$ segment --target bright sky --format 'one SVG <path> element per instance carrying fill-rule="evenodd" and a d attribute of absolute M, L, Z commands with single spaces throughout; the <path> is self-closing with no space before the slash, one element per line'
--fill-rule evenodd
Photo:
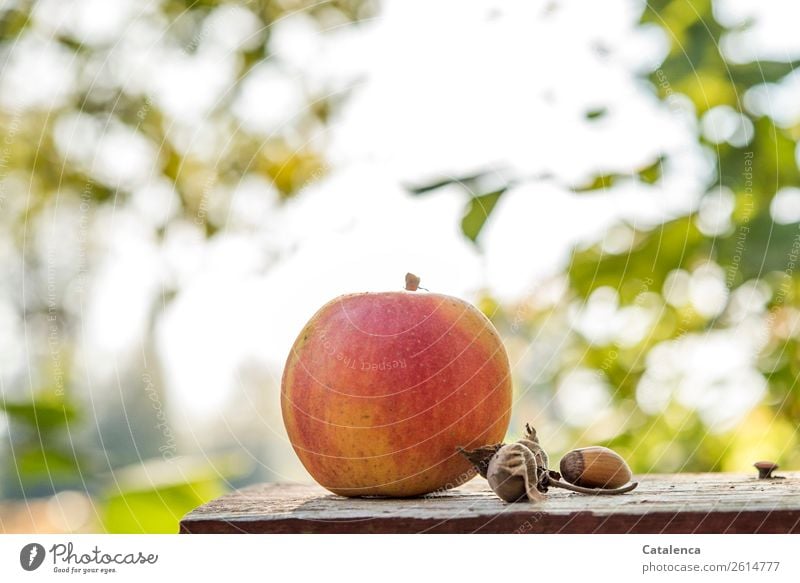
<path fill-rule="evenodd" d="M 515 3 L 498 14 L 484 4 L 390 2 L 377 20 L 363 27 L 320 36 L 301 15 L 277 25 L 278 54 L 294 55 L 293 46 L 309 52 L 298 66 L 309 68 L 308 78 L 336 87 L 352 87 L 352 96 L 325 136 L 332 165 L 328 175 L 288 205 L 267 210 L 267 228 L 279 231 L 282 260 L 263 275 L 255 273 L 259 262 L 240 235 L 222 236 L 210 245 L 181 297 L 171 306 L 159 332 L 172 386 L 197 415 L 210 414 L 223 403 L 237 366 L 248 356 L 268 363 L 277 380 L 288 349 L 305 321 L 327 300 L 350 291 L 399 289 L 406 271 L 420 273 L 427 288 L 468 298 L 485 286 L 503 299 L 523 298 L 541 278 L 563 266 L 572 243 L 595 237 L 620 216 L 653 221 L 669 213 L 685 212 L 693 204 L 705 169 L 690 154 L 696 146 L 691 134 L 639 84 L 632 72 L 657 60 L 659 35 L 634 28 L 638 15 L 624 1 L 598 8 L 568 4 L 543 19 L 544 3 Z M 663 190 L 631 187 L 589 197 L 575 195 L 552 182 L 532 182 L 505 194 L 482 235 L 482 254 L 462 236 L 458 228 L 466 197 L 455 188 L 414 199 L 400 185 L 500 165 L 519 175 L 534 175 L 548 168 L 565 181 L 579 181 L 598 168 L 627 169 L 653 160 L 661 148 L 670 150 L 678 161 Z M 607 121 L 585 124 L 584 112 L 602 106 L 610 108 Z M 604 59 L 591 44 L 604 43 L 616 57 Z M 272 84 L 277 76 L 259 71 Z M 280 68 L 286 65 L 277 61 L 263 66 Z"/>

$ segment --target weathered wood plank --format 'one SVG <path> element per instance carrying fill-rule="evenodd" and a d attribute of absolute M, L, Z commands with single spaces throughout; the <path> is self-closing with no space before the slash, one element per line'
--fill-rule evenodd
<path fill-rule="evenodd" d="M 181 533 L 567 533 L 800 533 L 800 473 L 784 473 L 786 480 L 757 480 L 754 475 L 702 474 L 649 475 L 638 478 L 641 483 L 635 491 L 621 496 L 588 496 L 552 489 L 544 503 L 505 504 L 493 495 L 483 479 L 477 478 L 458 489 L 414 499 L 359 499 L 338 497 L 317 486 L 269 483 L 253 486 L 226 495 L 192 511 L 181 522 Z"/>

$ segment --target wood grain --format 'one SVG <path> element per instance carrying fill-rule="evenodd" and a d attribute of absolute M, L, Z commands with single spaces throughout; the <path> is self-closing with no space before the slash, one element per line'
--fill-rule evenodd
<path fill-rule="evenodd" d="M 552 489 L 543 503 L 503 503 L 488 488 L 485 481 L 478 478 L 457 489 L 413 499 L 381 499 L 341 498 L 313 485 L 266 483 L 233 492 L 200 507 L 186 515 L 179 526 L 182 533 L 800 533 L 800 473 L 783 473 L 785 480 L 757 480 L 754 475 L 702 474 L 649 475 L 639 478 L 640 484 L 634 492 L 618 496 L 589 496 Z"/>

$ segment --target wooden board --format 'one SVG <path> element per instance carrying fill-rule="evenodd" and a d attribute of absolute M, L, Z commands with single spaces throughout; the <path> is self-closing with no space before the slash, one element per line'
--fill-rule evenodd
<path fill-rule="evenodd" d="M 616 496 L 589 496 L 552 489 L 544 502 L 506 504 L 494 496 L 483 479 L 477 478 L 456 490 L 414 499 L 360 499 L 335 496 L 317 486 L 273 483 L 261 484 L 228 494 L 190 512 L 181 522 L 181 533 L 800 533 L 800 473 L 780 473 L 786 480 L 756 480 L 755 475 L 703 474 L 651 475 L 638 478 L 641 484 L 632 493 Z"/>

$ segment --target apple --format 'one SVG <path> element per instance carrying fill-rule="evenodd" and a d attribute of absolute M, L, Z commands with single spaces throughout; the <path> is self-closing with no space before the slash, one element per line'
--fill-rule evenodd
<path fill-rule="evenodd" d="M 513 397 L 508 356 L 499 336 L 490 321 L 472 305 L 452 296 L 416 291 L 342 295 L 323 306 L 302 329 L 291 350 L 282 376 L 281 409 L 289 440 L 307 471 L 325 488 L 342 496 L 414 496 L 455 487 L 474 477 L 474 469 L 456 450 L 456 446 L 471 448 L 502 442 L 508 427 Z"/>

